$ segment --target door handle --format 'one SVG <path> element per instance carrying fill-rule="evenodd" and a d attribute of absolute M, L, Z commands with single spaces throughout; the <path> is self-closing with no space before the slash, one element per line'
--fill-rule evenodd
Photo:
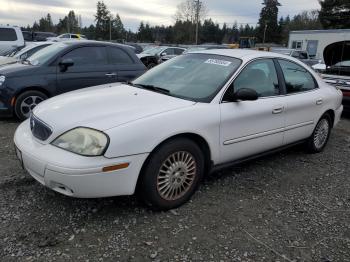
<path fill-rule="evenodd" d="M 108 77 L 116 76 L 118 74 L 114 73 L 106 73 L 108 74 L 104 74 Z"/>
<path fill-rule="evenodd" d="M 273 114 L 279 114 L 283 112 L 284 111 L 284 107 L 277 107 L 279 108 L 274 108 L 272 111 Z"/>
<path fill-rule="evenodd" d="M 323 99 L 321 98 L 316 101 L 316 105 L 322 105 L 323 103 Z"/>

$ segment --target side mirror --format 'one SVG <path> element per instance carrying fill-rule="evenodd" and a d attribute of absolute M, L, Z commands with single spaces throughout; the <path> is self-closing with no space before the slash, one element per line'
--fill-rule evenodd
<path fill-rule="evenodd" d="M 27 59 L 28 55 L 29 54 L 25 53 L 20 56 L 20 60 L 24 60 Z"/>
<path fill-rule="evenodd" d="M 166 56 L 167 54 L 168 53 L 164 52 L 160 55 L 162 56 Z"/>
<path fill-rule="evenodd" d="M 72 59 L 68 58 L 69 59 L 63 59 L 59 62 L 59 66 L 60 66 L 62 72 L 66 71 L 68 67 L 70 67 L 74 65 L 74 61 Z"/>
<path fill-rule="evenodd" d="M 232 101 L 253 101 L 257 100 L 259 96 L 257 92 L 255 90 L 248 88 L 241 88 L 232 95 Z"/>

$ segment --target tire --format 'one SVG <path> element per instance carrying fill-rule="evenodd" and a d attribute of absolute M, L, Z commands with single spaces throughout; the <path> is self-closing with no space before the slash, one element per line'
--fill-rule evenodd
<path fill-rule="evenodd" d="M 328 141 L 331 133 L 332 125 L 330 116 L 328 114 L 324 114 L 318 122 L 312 134 L 306 143 L 306 148 L 309 153 L 318 153 L 322 152 L 327 144 Z"/>
<path fill-rule="evenodd" d="M 31 116 L 30 115 L 30 114 L 36 105 L 45 100 L 48 98 L 45 94 L 39 91 L 26 91 L 18 96 L 16 100 L 15 107 L 15 114 L 20 120 L 24 120 Z"/>
<path fill-rule="evenodd" d="M 157 65 L 154 63 L 150 63 L 147 65 L 147 69 L 151 69 Z"/>
<path fill-rule="evenodd" d="M 195 142 L 186 138 L 182 138 L 169 141 L 162 145 L 154 152 L 151 155 L 142 171 L 138 187 L 138 193 L 142 200 L 150 207 L 155 210 L 168 210 L 178 207 L 188 201 L 197 189 L 204 174 L 204 157 L 202 152 Z"/>

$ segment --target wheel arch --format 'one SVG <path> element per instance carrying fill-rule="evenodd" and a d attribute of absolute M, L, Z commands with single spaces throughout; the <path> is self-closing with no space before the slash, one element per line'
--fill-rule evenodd
<path fill-rule="evenodd" d="M 334 110 L 330 109 L 328 110 L 321 115 L 320 120 L 323 116 L 327 115 L 331 118 L 331 122 L 332 128 L 334 127 L 335 115 L 335 114 Z"/>
<path fill-rule="evenodd" d="M 187 132 L 188 133 L 182 133 L 174 135 L 168 138 L 167 138 L 161 142 L 151 151 L 149 155 L 144 162 L 140 171 L 136 187 L 136 192 L 139 187 L 140 178 L 152 155 L 157 149 L 166 143 L 172 140 L 180 138 L 186 138 L 191 140 L 196 143 L 202 152 L 203 152 L 205 165 L 205 174 L 209 173 L 209 172 L 213 165 L 212 158 L 212 154 L 208 143 L 204 137 L 200 135 L 195 133 L 191 133 Z"/>
<path fill-rule="evenodd" d="M 16 102 L 18 97 L 25 92 L 30 91 L 37 91 L 41 92 L 47 96 L 49 99 L 52 95 L 52 94 L 44 88 L 40 86 L 30 86 L 22 89 L 18 92 L 15 95 L 12 100 L 11 105 L 14 106 Z"/>

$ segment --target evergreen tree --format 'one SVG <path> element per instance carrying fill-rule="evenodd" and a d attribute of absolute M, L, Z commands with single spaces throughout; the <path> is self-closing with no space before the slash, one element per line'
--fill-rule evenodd
<path fill-rule="evenodd" d="M 319 13 L 319 17 L 322 24 L 325 29 L 343 29 L 350 28 L 350 1 L 348 0 L 320 0 L 321 10 Z"/>
<path fill-rule="evenodd" d="M 73 10 L 70 10 L 67 16 L 67 21 L 68 29 L 67 27 L 68 32 L 73 33 L 77 33 L 79 29 L 79 22 Z"/>
<path fill-rule="evenodd" d="M 123 39 L 125 35 L 125 31 L 124 26 L 119 15 L 120 14 L 116 14 L 116 16 L 113 20 L 112 25 L 113 29 L 112 30 L 112 38 L 115 39 Z"/>
<path fill-rule="evenodd" d="M 110 23 L 112 19 L 112 16 L 106 5 L 103 1 L 98 1 L 97 4 L 97 11 L 95 15 L 95 19 L 96 25 L 95 27 L 96 39 L 109 39 L 109 31 Z"/>
<path fill-rule="evenodd" d="M 276 0 L 264 0 L 263 7 L 260 14 L 258 33 L 258 36 L 261 41 L 270 42 L 279 42 L 280 38 L 279 34 L 278 19 L 278 8 L 281 4 Z M 265 38 L 264 40 L 264 36 L 265 34 Z"/>
<path fill-rule="evenodd" d="M 46 17 L 42 17 L 39 21 L 39 25 L 37 26 L 39 26 L 38 30 L 40 31 L 51 32 L 54 30 L 53 22 L 52 21 L 50 13 L 49 15 L 48 13 Z"/>

